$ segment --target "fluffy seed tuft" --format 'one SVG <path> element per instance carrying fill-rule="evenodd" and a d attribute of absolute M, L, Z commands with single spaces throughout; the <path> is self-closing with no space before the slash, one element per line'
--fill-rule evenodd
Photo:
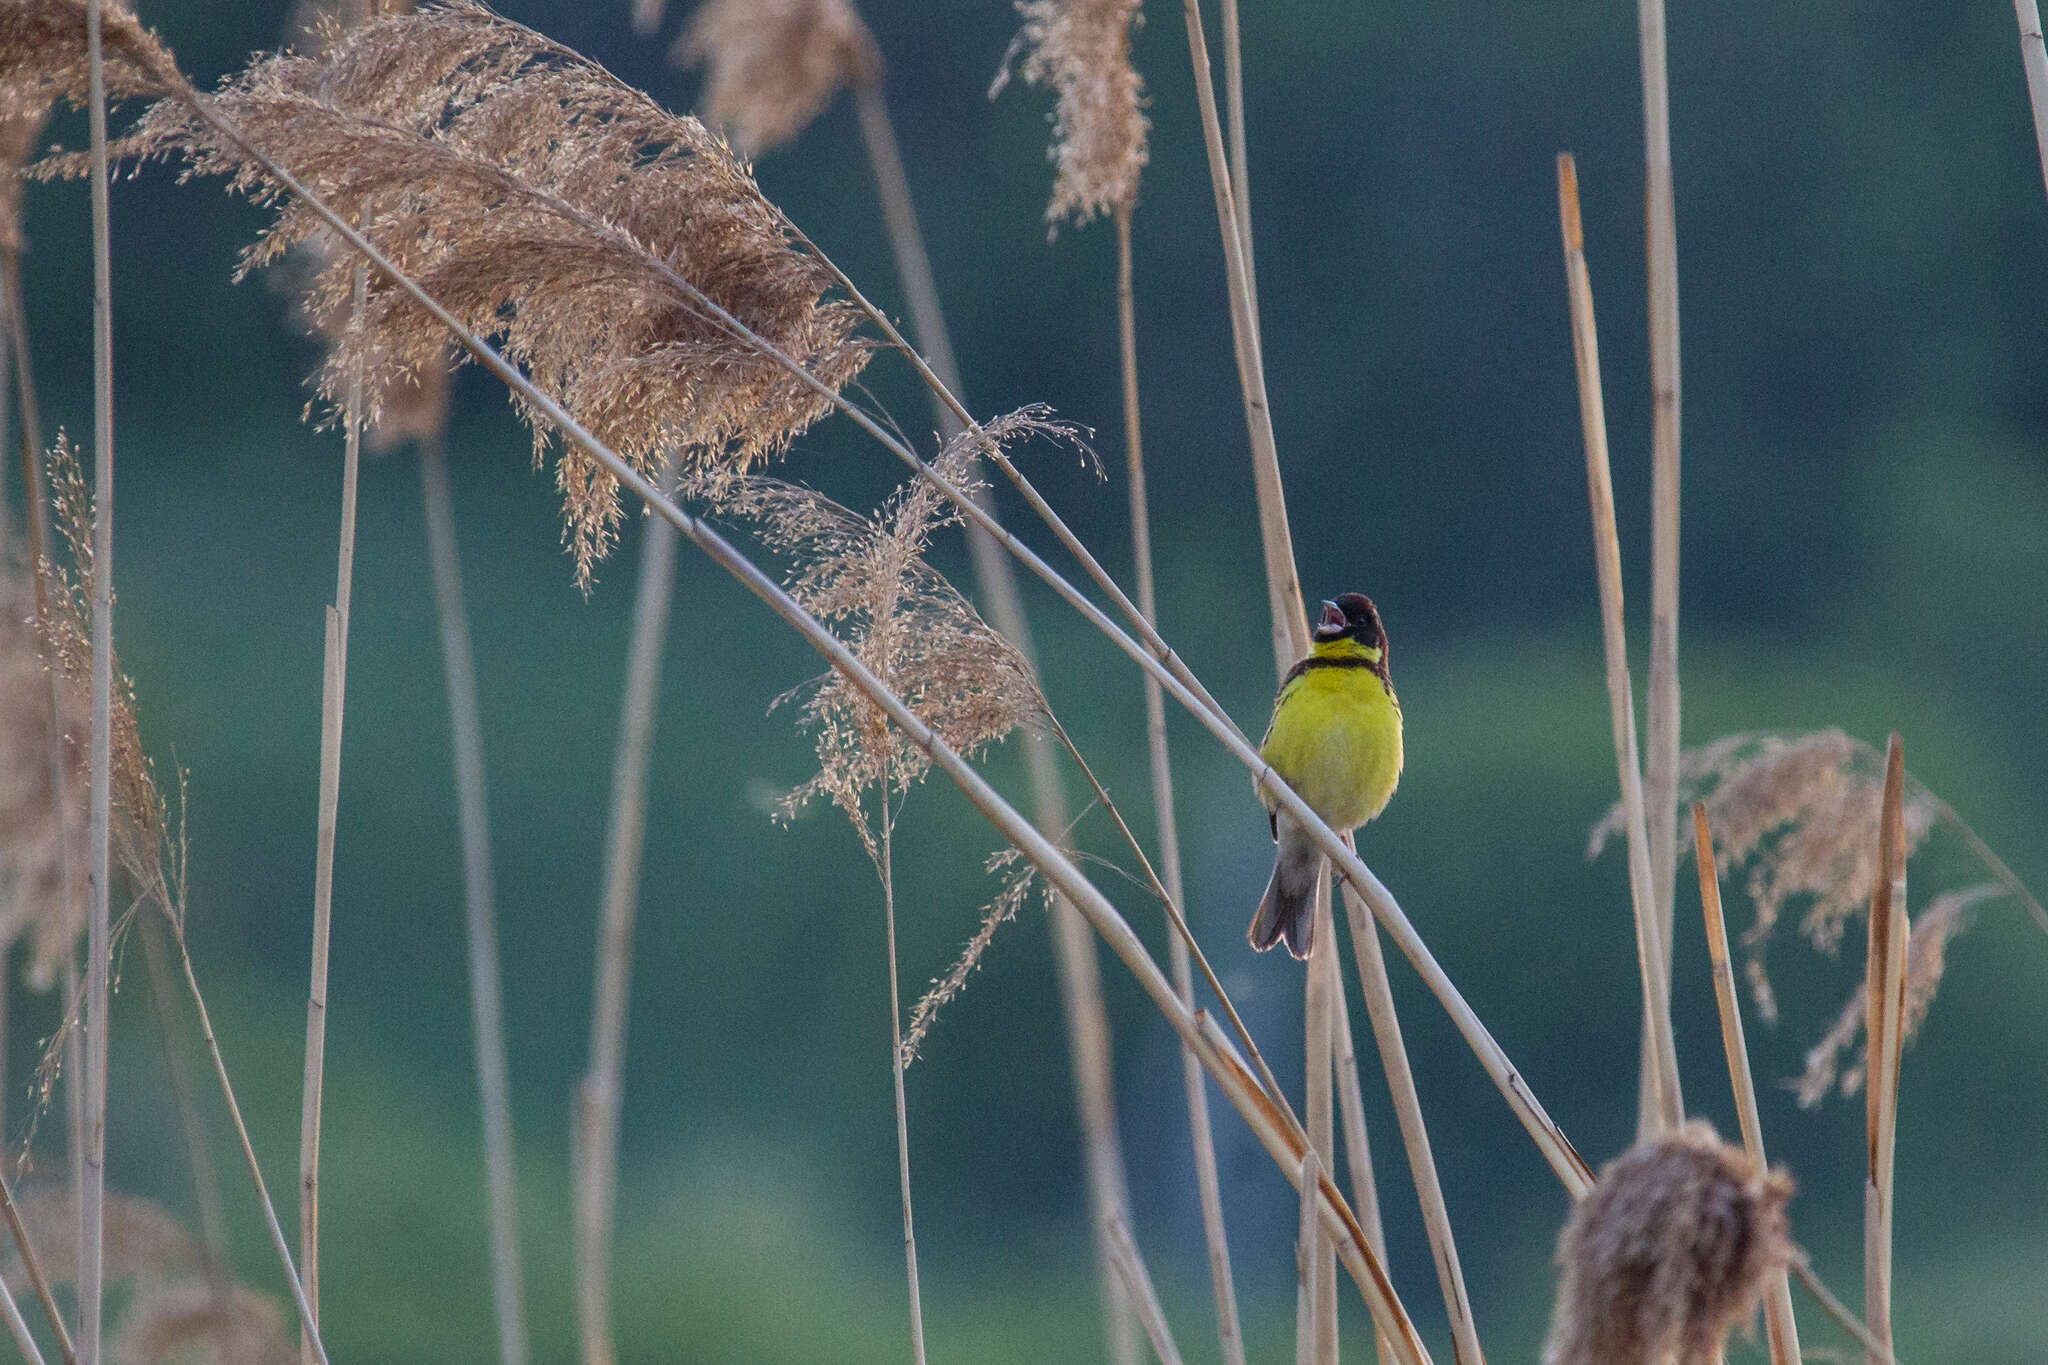
<path fill-rule="evenodd" d="M 1666 1138 L 1638 1145 L 1604 1166 L 1595 1187 L 1574 1209 L 1560 1237 L 1556 1259 L 1561 1275 L 1544 1365 L 1710 1365 L 1718 1357 L 1733 1326 L 1752 1317 L 1768 1275 L 1789 1265 L 1792 1252 L 1785 1209 L 1794 1185 L 1782 1171 L 1760 1171 L 1741 1149 L 1722 1144 L 1707 1125 L 1695 1122 Z"/>
<path fill-rule="evenodd" d="M 1028 84 L 1052 87 L 1058 95 L 1049 157 L 1057 169 L 1046 218 L 1053 227 L 1070 218 L 1077 224 L 1135 205 L 1140 173 L 1147 162 L 1149 122 L 1145 115 L 1143 84 L 1130 61 L 1130 36 L 1142 17 L 1138 0 L 1018 0 L 1016 7 L 1024 22 L 1011 50 L 1024 53 L 1019 72 Z M 1007 60 L 990 91 L 997 95 L 1010 76 Z"/>
<path fill-rule="evenodd" d="M 736 150 L 751 158 L 793 139 L 824 109 L 841 86 L 865 84 L 878 78 L 882 61 L 873 37 L 848 0 L 706 0 L 678 41 L 672 55 L 681 64 L 707 67 L 707 83 L 701 101 L 706 119 L 727 129 Z"/>

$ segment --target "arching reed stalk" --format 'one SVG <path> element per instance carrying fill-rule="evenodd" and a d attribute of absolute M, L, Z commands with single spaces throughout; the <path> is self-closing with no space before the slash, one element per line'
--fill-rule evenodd
<path fill-rule="evenodd" d="M 2014 0 L 2031 113 L 2044 180 L 2044 186 L 2048 186 L 2048 45 L 2044 45 L 2043 27 L 2036 0 Z"/>

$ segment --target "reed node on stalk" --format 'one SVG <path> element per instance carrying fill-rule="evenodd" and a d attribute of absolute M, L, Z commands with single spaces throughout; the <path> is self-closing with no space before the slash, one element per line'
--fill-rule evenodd
<path fill-rule="evenodd" d="M 841 86 L 867 84 L 880 78 L 882 59 L 872 35 L 848 0 L 708 0 L 695 13 L 670 54 L 679 65 L 706 67 L 707 78 L 700 100 L 705 119 L 724 128 L 740 155 L 752 157 L 791 140 L 828 105 Z"/>
<path fill-rule="evenodd" d="M 1023 24 L 990 89 L 991 98 L 999 94 L 1009 81 L 1013 65 L 1028 85 L 1052 87 L 1057 95 L 1049 157 L 1057 169 L 1046 217 L 1051 231 L 1068 218 L 1078 225 L 1136 202 L 1140 174 L 1148 159 L 1149 119 L 1144 115 L 1144 84 L 1129 59 L 1129 35 L 1142 18 L 1139 0 L 1016 0 Z"/>
<path fill-rule="evenodd" d="M 1617 1365 L 1621 1362 L 1675 1361 L 1677 1365 L 1709 1365 L 1719 1357 L 1731 1329 L 1753 1317 L 1768 1277 L 1788 1267 L 1794 1256 L 1785 1209 L 1794 1189 L 1790 1177 L 1778 1170 L 1762 1170 L 1739 1148 L 1722 1143 L 1705 1123 L 1692 1122 L 1653 1141 L 1641 1143 L 1603 1167 L 1593 1191 L 1578 1201 L 1561 1235 L 1556 1258 L 1561 1273 L 1557 1300 L 1543 1358 L 1546 1365 Z"/>

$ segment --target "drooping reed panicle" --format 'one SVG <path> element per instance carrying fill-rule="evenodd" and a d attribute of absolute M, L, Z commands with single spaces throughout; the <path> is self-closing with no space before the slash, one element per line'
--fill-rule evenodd
<path fill-rule="evenodd" d="M 749 158 L 790 140 L 824 108 L 842 86 L 863 84 L 878 78 L 882 61 L 873 37 L 848 0 L 708 0 L 696 12 L 671 53 L 680 64 L 707 68 L 707 81 L 700 100 L 705 119 L 726 129 L 735 149 Z"/>
<path fill-rule="evenodd" d="M 1142 19 L 1139 0 L 1017 0 L 1023 25 L 1012 45 L 1012 54 L 1022 54 L 1017 71 L 1028 84 L 1053 87 L 1057 95 L 1050 157 L 1057 171 L 1045 218 L 1052 229 L 1068 219 L 1080 225 L 1136 201 L 1140 173 L 1148 158 L 1148 132 L 1143 83 L 1129 59 L 1130 33 Z M 999 93 L 1009 79 L 1012 64 L 1006 59 L 992 86 L 991 95 Z"/>
<path fill-rule="evenodd" d="M 687 281 L 836 390 L 858 372 L 868 355 L 853 308 L 831 294 L 832 276 L 792 240 L 729 146 L 695 119 L 671 114 L 594 63 L 467 0 L 375 21 L 330 41 L 318 59 L 282 54 L 261 58 L 215 96 L 216 111 L 344 216 L 390 259 L 476 332 L 500 338 L 503 350 L 575 419 L 647 474 L 681 459 L 704 494 L 786 444 L 829 407 L 829 400 L 704 316 L 680 282 Z M 182 100 L 157 104 L 123 150 L 132 155 L 186 155 L 195 171 L 229 176 L 231 187 L 277 210 L 270 232 L 244 255 L 244 271 L 272 262 L 297 243 L 325 234 L 321 220 Z M 374 276 L 363 313 L 330 351 L 319 382 L 324 399 L 337 402 L 358 359 L 373 383 L 445 364 L 448 340 L 441 326 L 380 274 Z M 578 582 L 587 588 L 623 517 L 616 477 L 565 445 L 555 461 Z M 316 312 L 346 312 L 355 270 L 350 254 L 336 252 L 311 291 Z M 516 395 L 541 461 L 551 445 L 550 426 Z"/>
<path fill-rule="evenodd" d="M 1753 1316 L 1767 1279 L 1794 1259 L 1785 1210 L 1794 1188 L 1789 1177 L 1779 1170 L 1760 1170 L 1740 1148 L 1723 1144 L 1704 1123 L 1693 1122 L 1625 1152 L 1602 1168 L 1594 1190 L 1578 1201 L 1559 1238 L 1559 1291 L 1543 1358 L 1546 1365 L 1609 1365 L 1671 1361 L 1679 1365 L 1708 1365 L 1718 1358 L 1731 1328 Z"/>
<path fill-rule="evenodd" d="M 12 0 L 0 5 L 0 120 L 40 119 L 58 100 L 83 107 L 88 93 L 87 10 L 85 0 Z M 105 88 L 110 99 L 156 97 L 170 89 L 175 80 L 172 58 L 152 31 L 144 28 L 128 6 L 108 0 L 101 12 Z"/>
<path fill-rule="evenodd" d="M 998 929 L 1014 919 L 1037 885 L 1037 872 L 1015 848 L 1006 848 L 991 856 L 985 868 L 990 873 L 1004 876 L 1000 891 L 982 910 L 981 924 L 947 973 L 935 979 L 913 1009 L 901 1050 L 905 1067 L 915 1061 L 923 1041 L 936 1021 L 940 1010 L 963 992 L 970 977 L 978 968 Z M 1050 901 L 1050 893 L 1039 887 L 1040 895 Z"/>

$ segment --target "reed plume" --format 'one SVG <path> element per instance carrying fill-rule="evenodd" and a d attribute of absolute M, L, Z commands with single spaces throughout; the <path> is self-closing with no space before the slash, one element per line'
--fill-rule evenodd
<path fill-rule="evenodd" d="M 1006 848 L 991 856 L 984 870 L 1004 877 L 1000 891 L 982 910 L 982 923 L 945 975 L 935 978 L 913 1009 L 900 1051 L 905 1067 L 916 1060 L 923 1041 L 936 1021 L 939 1011 L 961 993 L 981 962 L 998 929 L 1014 919 L 1035 888 L 1051 909 L 1051 893 L 1038 885 L 1037 870 L 1014 848 Z"/>
<path fill-rule="evenodd" d="M 38 992 L 52 988 L 85 927 L 86 908 L 82 896 L 66 894 L 66 888 L 83 889 L 88 871 L 82 842 L 65 840 L 65 828 L 83 829 L 86 816 L 84 754 L 70 737 L 84 732 L 87 700 L 80 688 L 59 687 L 65 710 L 58 739 L 71 779 L 63 793 L 70 810 L 61 810 L 51 758 L 52 694 L 36 626 L 33 587 L 25 570 L 10 563 L 0 569 L 0 946 L 27 939 L 32 945 L 27 979 Z"/>
<path fill-rule="evenodd" d="M 87 101 L 90 69 L 87 54 L 87 6 L 84 0 L 9 0 L 0 6 L 0 120 L 39 119 L 59 100 L 81 108 Z M 110 99 L 154 97 L 167 93 L 178 83 L 174 61 L 153 31 L 144 28 L 131 10 L 116 0 L 105 0 L 101 16 L 105 90 Z"/>
<path fill-rule="evenodd" d="M 873 37 L 848 0 L 709 0 L 698 9 L 672 51 L 679 64 L 707 67 L 707 81 L 700 100 L 705 118 L 726 129 L 736 150 L 750 158 L 792 139 L 827 106 L 841 86 L 866 84 L 879 78 L 882 59 Z"/>
<path fill-rule="evenodd" d="M 202 1253 L 180 1219 L 168 1209 L 147 1198 L 110 1192 L 105 1201 L 104 1261 L 106 1278 L 158 1281 L 195 1275 L 203 1267 Z M 76 1271 L 79 1229 L 76 1197 L 65 1188 L 33 1186 L 14 1192 L 15 1205 L 40 1262 L 56 1284 L 70 1281 Z M 10 1280 L 21 1270 L 20 1261 L 10 1242 L 3 1262 Z"/>
<path fill-rule="evenodd" d="M 1130 34 L 1142 19 L 1139 0 L 1017 0 L 1023 25 L 1011 48 L 1023 56 L 1017 71 L 1029 85 L 1052 87 L 1057 95 L 1049 157 L 1057 171 L 1045 218 L 1053 228 L 1069 218 L 1078 225 L 1136 203 L 1140 172 L 1148 160 L 1149 121 L 1143 111 L 1146 102 L 1142 81 L 1129 59 Z M 1006 60 L 989 93 L 998 94 L 1010 78 L 1010 62 Z"/>
<path fill-rule="evenodd" d="M 1722 1144 L 1706 1124 L 1695 1122 L 1631 1149 L 1603 1167 L 1594 1190 L 1577 1203 L 1560 1237 L 1557 1258 L 1561 1276 L 1544 1365 L 1708 1365 L 1719 1357 L 1731 1328 L 1753 1316 L 1768 1276 L 1787 1267 L 1793 1258 L 1785 1209 L 1794 1187 L 1783 1171 L 1761 1169 L 1739 1148 Z"/>
<path fill-rule="evenodd" d="M 260 58 L 214 97 L 216 112 L 359 229 L 373 245 L 479 335 L 488 336 L 569 414 L 645 474 L 680 460 L 706 494 L 773 454 L 830 407 L 830 399 L 730 333 L 696 303 L 699 291 L 835 390 L 856 375 L 868 356 L 854 307 L 834 296 L 830 271 L 794 241 L 729 146 L 695 119 L 671 114 L 594 63 L 468 0 L 380 19 L 331 39 L 317 58 L 280 54 Z M 195 172 L 228 176 L 230 187 L 276 210 L 270 231 L 243 255 L 244 274 L 327 232 L 320 218 L 181 99 L 156 104 L 123 150 L 130 155 L 184 155 Z M 321 398 L 339 404 L 358 361 L 373 394 L 446 363 L 447 333 L 383 274 L 373 274 L 362 314 L 343 328 L 319 375 Z M 554 463 L 579 584 L 587 589 L 623 518 L 616 477 L 566 445 Z M 317 316 L 347 315 L 354 282 L 354 257 L 337 251 L 314 279 L 308 303 Z M 529 402 L 514 396 L 542 462 L 552 443 L 550 427 Z"/>
<path fill-rule="evenodd" d="M 194 1360 L 227 1365 L 290 1365 L 300 1357 L 276 1302 L 237 1283 L 219 1288 L 202 1281 L 185 1280 L 147 1285 L 133 1298 L 108 1346 L 108 1359 L 115 1365 L 158 1365 L 162 1362 Z"/>

